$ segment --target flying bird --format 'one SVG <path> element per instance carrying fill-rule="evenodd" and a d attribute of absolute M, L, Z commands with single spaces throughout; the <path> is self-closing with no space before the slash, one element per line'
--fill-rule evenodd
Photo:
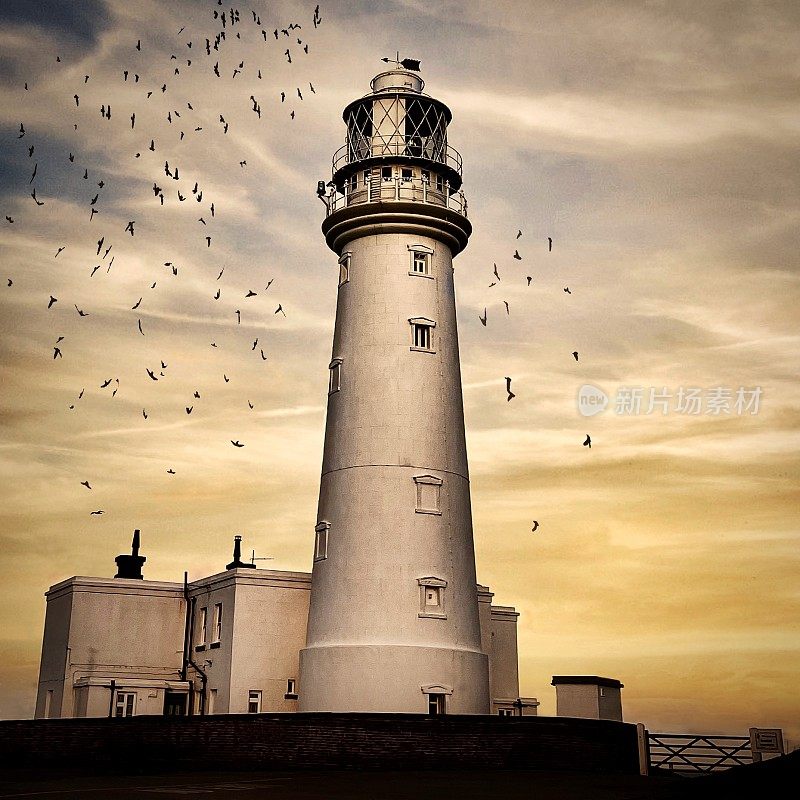
<path fill-rule="evenodd" d="M 105 513 L 103 510 L 98 510 L 90 512 L 90 515 L 101 515 Z"/>
<path fill-rule="evenodd" d="M 137 302 L 132 308 L 131 310 L 136 310 L 139 306 L 141 303 L 143 299 L 143 297 L 140 297 L 140 298 Z"/>
<path fill-rule="evenodd" d="M 56 298 L 51 295 L 47 306 L 48 310 L 57 302 L 57 298 Z"/>
<path fill-rule="evenodd" d="M 193 406 L 189 406 L 191 407 L 186 407 L 186 411 L 187 415 L 190 415 L 193 409 Z"/>
<path fill-rule="evenodd" d="M 167 469 L 166 471 L 167 473 L 172 475 L 176 474 L 174 470 L 172 469 Z"/>
<path fill-rule="evenodd" d="M 140 334 L 144 336 L 143 330 L 142 328 L 141 319 L 138 319 L 137 324 L 138 330 Z"/>
<path fill-rule="evenodd" d="M 522 258 L 519 253 L 518 250 L 515 250 L 513 257 L 514 259 L 518 260 L 522 260 Z"/>
<path fill-rule="evenodd" d="M 516 237 L 517 241 L 522 235 L 522 231 L 520 230 L 519 229 Z"/>
<path fill-rule="evenodd" d="M 88 489 L 91 490 L 92 488 L 88 481 L 82 481 L 81 480 L 80 485 L 84 486 Z"/>
<path fill-rule="evenodd" d="M 533 523 L 532 532 L 537 532 L 535 531 L 539 528 L 539 524 L 538 521 L 534 520 Z"/>
<path fill-rule="evenodd" d="M 497 266 L 495 262 L 494 264 L 493 267 L 493 273 L 497 279 L 499 281 L 500 281 L 500 277 L 497 270 Z"/>
<path fill-rule="evenodd" d="M 588 446 L 589 449 L 591 449 L 591 438 L 589 434 L 587 434 L 585 439 L 583 443 L 583 446 Z"/>
<path fill-rule="evenodd" d="M 154 381 L 158 381 L 158 377 L 156 377 L 153 371 L 147 368 L 146 367 L 146 371 L 149 377 Z"/>
<path fill-rule="evenodd" d="M 553 241 L 551 237 L 548 237 L 548 250 L 549 252 L 552 251 L 552 247 Z"/>
<path fill-rule="evenodd" d="M 54 257 L 55 258 L 57 258 L 60 253 L 65 250 L 65 246 L 60 246 L 62 247 L 59 247 Z"/>
<path fill-rule="evenodd" d="M 237 440 L 231 440 L 231 444 L 235 447 L 240 448 L 245 446 L 241 443 Z"/>
<path fill-rule="evenodd" d="M 34 187 L 32 191 L 31 195 L 38 207 L 44 205 L 44 202 L 37 199 L 36 194 L 36 188 Z"/>
<path fill-rule="evenodd" d="M 563 291 L 568 294 L 571 294 L 569 287 L 564 287 Z"/>
<path fill-rule="evenodd" d="M 75 304 L 74 305 L 74 306 L 79 314 L 80 318 L 81 317 L 89 316 L 88 312 L 86 312 L 81 309 Z"/>
<path fill-rule="evenodd" d="M 507 301 L 504 300 L 503 302 L 505 306 L 507 314 L 508 315 L 510 315 L 509 305 Z"/>
<path fill-rule="evenodd" d="M 576 363 L 579 359 L 579 355 L 578 351 L 573 351 L 572 354 L 575 359 Z"/>
<path fill-rule="evenodd" d="M 101 384 L 100 389 L 105 388 L 110 385 L 114 378 L 110 378 L 105 381 L 105 382 Z"/>
<path fill-rule="evenodd" d="M 511 377 L 505 377 L 507 395 L 508 393 L 507 401 L 509 401 L 517 395 L 511 392 Z"/>
<path fill-rule="evenodd" d="M 529 287 L 532 281 L 532 277 L 531 276 L 527 276 L 526 281 L 527 279 L 527 284 Z"/>
<path fill-rule="evenodd" d="M 279 305 L 275 311 L 274 314 L 278 314 L 279 312 L 286 316 L 285 313 L 282 308 L 282 304 L 279 304 Z"/>
<path fill-rule="evenodd" d="M 483 316 L 479 316 L 479 318 L 483 326 L 485 327 L 487 323 L 487 310 L 485 307 Z"/>

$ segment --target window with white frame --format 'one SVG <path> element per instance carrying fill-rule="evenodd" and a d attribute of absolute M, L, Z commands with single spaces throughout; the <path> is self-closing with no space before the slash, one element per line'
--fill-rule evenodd
<path fill-rule="evenodd" d="M 363 173 L 363 182 L 364 186 L 368 186 L 370 182 L 371 174 L 371 170 L 365 170 Z"/>
<path fill-rule="evenodd" d="M 447 581 L 436 577 L 431 576 L 417 579 L 420 591 L 420 610 L 417 617 L 423 618 L 446 619 L 445 606 L 445 590 L 447 586 Z"/>
<path fill-rule="evenodd" d="M 409 319 L 411 327 L 411 350 L 429 352 L 435 352 L 433 330 L 436 325 L 435 321 L 422 317 Z"/>
<path fill-rule="evenodd" d="M 514 709 L 508 708 L 498 708 L 498 715 L 500 716 L 509 717 L 514 716 Z"/>
<path fill-rule="evenodd" d="M 428 185 L 430 184 L 430 171 L 423 169 L 421 172 L 421 179 L 423 184 Z"/>
<path fill-rule="evenodd" d="M 297 699 L 298 695 L 296 689 L 296 679 L 290 677 L 287 681 L 287 689 L 285 695 L 285 699 Z"/>
<path fill-rule="evenodd" d="M 213 632 L 213 642 L 217 643 L 221 641 L 223 610 L 222 602 L 214 605 Z"/>
<path fill-rule="evenodd" d="M 339 274 L 339 286 L 341 286 L 345 283 L 349 282 L 349 276 L 351 257 L 351 252 L 346 252 L 341 255 L 338 262 L 340 267 Z"/>
<path fill-rule="evenodd" d="M 448 696 L 452 696 L 453 692 L 452 687 L 441 685 L 429 685 L 421 687 L 422 692 L 426 697 L 426 704 L 428 713 L 434 715 L 444 714 L 447 712 Z"/>
<path fill-rule="evenodd" d="M 328 556 L 328 541 L 329 537 L 330 523 L 326 521 L 321 521 L 315 528 L 314 561 L 325 560 Z"/>
<path fill-rule="evenodd" d="M 433 253 L 433 249 L 425 245 L 419 244 L 407 245 L 410 255 L 410 266 L 409 275 L 431 277 L 431 262 Z"/>
<path fill-rule="evenodd" d="M 136 705 L 136 692 L 118 691 L 115 698 L 115 717 L 130 717 L 135 715 Z"/>
<path fill-rule="evenodd" d="M 341 385 L 341 372 L 342 358 L 334 358 L 329 365 L 329 395 L 336 392 L 340 391 Z"/>
<path fill-rule="evenodd" d="M 441 488 L 443 484 L 442 479 L 432 475 L 413 476 L 416 488 L 416 500 L 415 513 L 441 515 Z"/>
<path fill-rule="evenodd" d="M 248 703 L 247 712 L 257 714 L 261 712 L 262 696 L 261 690 L 249 690 L 248 695 Z"/>

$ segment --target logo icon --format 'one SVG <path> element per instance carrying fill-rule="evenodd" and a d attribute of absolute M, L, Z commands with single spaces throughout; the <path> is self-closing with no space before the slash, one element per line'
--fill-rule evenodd
<path fill-rule="evenodd" d="M 580 387 L 577 396 L 577 404 L 579 413 L 585 417 L 590 417 L 602 412 L 606 409 L 609 403 L 609 396 L 600 388 L 590 384 L 585 384 Z"/>

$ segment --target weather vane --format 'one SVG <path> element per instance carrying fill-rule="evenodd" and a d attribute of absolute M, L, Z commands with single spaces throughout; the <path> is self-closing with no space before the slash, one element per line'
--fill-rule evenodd
<path fill-rule="evenodd" d="M 420 60 L 408 59 L 399 60 L 399 51 L 397 51 L 395 59 L 385 57 L 380 60 L 386 63 L 394 63 L 399 67 L 414 71 L 420 71 Z"/>

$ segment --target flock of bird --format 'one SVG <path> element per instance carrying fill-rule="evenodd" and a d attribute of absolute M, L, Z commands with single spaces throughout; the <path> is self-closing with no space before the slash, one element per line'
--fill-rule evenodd
<path fill-rule="evenodd" d="M 234 7 L 222 9 L 222 0 L 216 0 L 210 25 L 215 30 L 211 36 L 189 37 L 184 26 L 178 32 L 176 51 L 185 48 L 186 58 L 173 53 L 153 86 L 153 61 L 144 65 L 149 43 L 142 37 L 131 43 L 131 60 L 134 65 L 143 63 L 142 75 L 135 66 L 121 70 L 120 82 L 142 87 L 142 103 L 148 103 L 156 92 L 167 96 L 171 105 L 165 116 L 166 131 L 148 130 L 143 141 L 147 144 L 132 155 L 137 159 L 158 151 L 157 143 L 162 133 L 179 131 L 179 144 L 189 134 L 200 134 L 204 129 L 193 116 L 198 102 L 193 99 L 176 100 L 181 92 L 181 75 L 200 69 L 206 80 L 262 80 L 262 69 L 237 56 L 230 74 L 222 72 L 222 52 L 226 55 L 245 34 L 260 42 L 267 57 L 285 58 L 289 64 L 310 54 L 306 30 L 316 30 L 322 23 L 319 4 L 314 8 L 309 21 L 295 22 L 269 30 L 263 26 L 260 15 L 254 11 L 244 17 L 250 27 L 245 26 L 241 10 Z M 153 179 L 151 202 L 155 200 L 160 208 L 167 203 L 183 203 L 193 199 L 197 204 L 206 248 L 211 248 L 214 236 L 213 223 L 221 209 L 207 197 L 204 204 L 204 189 L 197 180 L 182 181 L 182 168 L 166 159 L 163 166 L 163 177 Z M 90 82 L 92 74 L 85 74 L 71 96 L 76 120 L 71 126 L 76 133 L 81 125 L 95 126 L 93 115 L 99 112 L 100 124 L 108 124 L 110 137 L 119 116 L 114 112 L 123 104 L 115 98 L 114 86 L 108 86 L 110 99 L 94 111 L 81 98 L 81 88 Z M 28 164 L 32 164 L 28 191 L 37 208 L 45 205 L 51 198 L 37 194 L 37 183 L 43 176 L 39 166 L 36 131 L 22 121 L 15 137 L 25 148 Z M 102 269 L 110 273 L 115 260 L 113 235 L 106 229 L 96 241 L 95 264 L 86 269 L 90 280 Z M 104 180 L 99 180 L 88 203 L 89 216 L 86 225 L 97 226 L 96 215 L 102 222 Z M 296 94 L 299 102 L 304 100 L 302 88 L 296 85 L 294 91 L 283 90 L 274 99 L 277 109 L 289 107 L 287 117 L 294 121 L 297 115 L 289 99 Z M 164 359 L 157 366 L 141 365 L 152 383 L 164 379 L 168 365 Z M 134 131 L 141 129 L 141 109 L 125 108 L 125 126 Z M 104 377 L 97 382 L 100 389 L 111 388 L 111 396 L 115 397 L 121 386 L 120 377 Z M 58 324 L 59 292 L 47 294 L 46 309 L 54 315 L 53 325 Z M 270 279 L 263 288 L 249 288 L 242 298 L 243 304 L 267 292 L 275 279 Z M 52 360 L 65 359 L 65 336 L 59 335 L 53 346 Z M 129 219 L 120 234 L 138 238 L 137 219 Z M 261 120 L 263 107 L 253 92 L 250 96 L 250 110 Z M 173 277 L 178 277 L 180 258 L 162 263 Z M 70 301 L 80 318 L 92 317 L 84 302 L 76 303 Z M 147 331 L 141 316 L 135 315 L 135 335 L 146 336 Z M 191 404 L 185 406 L 185 415 L 191 415 L 202 394 L 195 388 Z M 257 337 L 249 347 L 252 352 L 258 348 L 262 362 L 269 359 Z M 230 124 L 223 114 L 219 114 L 220 135 L 227 136 Z M 20 228 L 19 214 L 6 214 L 5 224 Z M 86 390 L 85 385 L 68 408 L 74 412 Z M 145 303 L 146 290 L 130 308 L 134 313 Z M 81 180 L 89 182 L 93 167 L 84 166 Z M 56 259 L 66 250 L 69 244 L 54 245 Z M 238 437 L 229 441 L 235 449 L 246 447 Z M 211 297 L 218 302 L 223 292 L 218 284 Z M 278 303 L 272 315 L 286 315 L 282 303 Z M 90 492 L 94 489 L 89 480 L 81 480 L 80 485 Z M 74 165 L 76 153 L 64 153 L 65 160 Z M 237 326 L 242 324 L 242 311 L 241 307 L 235 311 Z M 146 159 L 154 172 L 157 168 L 154 155 Z M 15 285 L 15 278 L 9 275 L 6 287 L 11 290 Z M 151 416 L 145 406 L 140 412 L 145 421 Z M 89 515 L 101 516 L 105 509 L 94 509 Z M 248 162 L 244 158 L 237 161 L 240 168 L 245 169 Z M 67 65 L 60 55 L 55 55 L 55 63 Z M 223 266 L 215 281 L 220 282 L 225 271 Z M 152 281 L 148 290 L 155 290 L 159 281 Z M 176 470 L 170 466 L 165 473 L 175 476 Z M 309 82 L 309 93 L 316 94 L 315 86 Z M 226 385 L 230 380 L 227 373 L 222 376 Z M 154 87 L 145 91 L 146 82 Z M 24 90 L 31 91 L 26 80 Z M 249 410 L 255 405 L 248 399 Z M 172 180 L 173 190 L 166 188 Z M 216 340 L 210 346 L 217 349 Z"/>
<path fill-rule="evenodd" d="M 496 263 L 493 263 L 493 281 L 488 284 L 489 288 L 493 288 L 502 281 Z M 517 396 L 511 389 L 512 377 L 505 377 L 507 399 L 508 403 Z M 482 325 L 486 328 L 488 320 L 488 307 L 485 307 L 482 315 L 478 315 Z M 591 436 L 587 433 L 582 443 L 584 447 L 591 449 L 592 445 Z M 523 257 L 517 248 L 514 252 L 512 258 L 518 261 L 522 261 Z M 553 246 L 553 237 L 547 237 L 547 244 L 548 252 L 552 252 Z M 510 315 L 510 307 L 508 301 L 504 300 L 502 302 L 505 308 L 506 315 Z M 540 526 L 539 521 L 533 520 L 532 532 L 536 532 Z M 576 362 L 580 361 L 578 350 L 570 352 Z M 527 286 L 531 286 L 534 277 L 529 275 L 526 278 Z M 523 231 L 519 228 L 516 235 L 516 240 L 522 239 Z M 562 291 L 569 295 L 573 294 L 568 286 L 564 286 Z"/>

